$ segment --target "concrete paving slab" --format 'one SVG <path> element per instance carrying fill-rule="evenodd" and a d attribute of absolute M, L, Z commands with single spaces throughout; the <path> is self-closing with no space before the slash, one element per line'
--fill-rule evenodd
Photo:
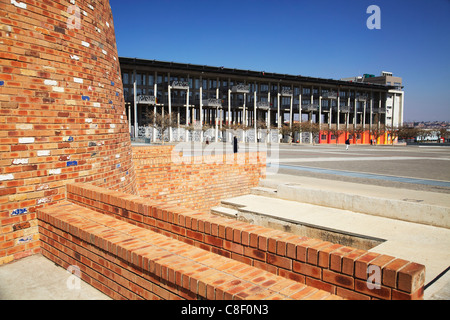
<path fill-rule="evenodd" d="M 8 264 L 0 266 L 0 300 L 112 300 L 110 298 L 98 290 L 76 277 L 75 272 L 71 273 L 63 268 L 55 264 L 43 256 L 38 254 L 24 258 Z"/>
<path fill-rule="evenodd" d="M 439 193 L 450 194 L 450 165 L 449 148 L 440 146 L 431 148 L 404 146 L 376 146 L 352 145 L 350 149 L 346 151 L 344 146 L 322 145 L 301 145 L 297 146 L 281 145 L 267 160 L 270 171 L 283 174 L 325 179 L 331 181 L 357 182 L 361 184 L 375 185 L 420 191 L 430 191 Z"/>
<path fill-rule="evenodd" d="M 260 182 L 260 187 L 253 192 L 270 196 L 276 194 L 278 198 L 347 210 L 417 223 L 421 223 L 441 227 L 450 228 L 450 196 L 446 194 L 370 185 L 339 181 L 335 181 L 305 177 L 276 174 L 268 177 Z M 263 188 L 276 190 L 264 192 Z"/>
<path fill-rule="evenodd" d="M 288 184 L 293 185 L 304 186 L 309 188 L 339 192 L 350 194 L 355 194 L 386 199 L 412 201 L 419 203 L 446 207 L 450 208 L 450 195 L 445 193 L 430 192 L 419 190 L 404 189 L 398 188 L 365 184 L 342 181 L 317 178 L 284 174 L 276 174 L 272 175 L 268 175 L 265 179 L 260 181 L 260 186 L 272 188 L 276 189 L 278 186 Z"/>

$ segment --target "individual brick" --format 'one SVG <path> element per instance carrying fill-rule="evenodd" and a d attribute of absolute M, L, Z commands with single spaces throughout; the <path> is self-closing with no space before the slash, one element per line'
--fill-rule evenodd
<path fill-rule="evenodd" d="M 315 265 L 317 265 L 319 260 L 319 251 L 333 244 L 327 241 L 322 241 L 324 242 L 319 243 L 308 248 L 307 253 L 307 263 Z"/>
<path fill-rule="evenodd" d="M 381 255 L 380 254 L 371 252 L 367 252 L 367 253 L 358 258 L 355 262 L 355 277 L 360 279 L 367 280 L 367 271 L 368 267 L 373 260 L 374 260 Z"/>
<path fill-rule="evenodd" d="M 386 287 L 381 285 L 377 287 L 370 287 L 366 281 L 355 279 L 355 291 L 364 294 L 377 298 L 385 300 L 391 300 L 391 288 Z"/>
<path fill-rule="evenodd" d="M 336 250 L 335 250 L 330 253 L 330 269 L 334 271 L 341 272 L 342 268 L 342 263 L 343 257 L 356 250 L 354 248 L 346 247 L 342 247 Z"/>
<path fill-rule="evenodd" d="M 389 287 L 393 288 L 397 288 L 398 272 L 399 270 L 409 263 L 408 261 L 401 259 L 395 259 L 395 260 L 391 262 L 384 267 L 382 273 L 383 271 L 382 278 L 383 276 L 382 284 Z"/>
<path fill-rule="evenodd" d="M 344 275 L 340 273 L 325 269 L 323 272 L 322 280 L 329 283 L 342 287 L 349 289 L 354 289 L 354 278 L 350 276 Z"/>
<path fill-rule="evenodd" d="M 311 265 L 297 261 L 293 261 L 292 270 L 297 273 L 311 277 L 321 279 L 322 275 L 322 269 L 316 266 Z"/>
<path fill-rule="evenodd" d="M 413 262 L 409 263 L 399 270 L 398 275 L 398 280 L 397 287 L 398 289 L 407 293 L 414 293 L 420 289 L 423 288 L 425 280 L 425 268 L 423 265 L 416 263 Z"/>
<path fill-rule="evenodd" d="M 354 274 L 355 264 L 355 260 L 364 255 L 367 251 L 358 249 L 353 251 L 342 257 L 342 273 L 349 275 L 353 275 Z"/>

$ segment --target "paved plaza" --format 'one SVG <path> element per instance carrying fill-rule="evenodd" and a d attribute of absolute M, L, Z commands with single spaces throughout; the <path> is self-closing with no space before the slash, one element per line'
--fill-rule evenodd
<path fill-rule="evenodd" d="M 415 146 L 385 145 L 372 146 L 368 145 L 351 145 L 348 151 L 344 145 L 272 144 L 239 143 L 239 152 L 254 151 L 267 151 L 268 175 L 279 174 L 284 174 L 296 176 L 303 176 L 391 187 L 445 193 L 450 193 L 450 147 L 446 146 L 432 145 Z M 230 143 L 215 143 L 208 145 L 197 143 L 179 143 L 175 150 L 182 151 L 185 156 L 196 155 L 205 155 L 234 152 Z"/>
<path fill-rule="evenodd" d="M 274 146 L 268 148 L 268 165 L 274 168 L 270 172 L 300 176 L 304 176 L 392 187 L 446 193 L 450 193 L 450 147 L 428 145 L 420 146 L 379 146 L 353 145 L 346 151 L 344 145 L 322 145 L 318 146 L 306 145 L 289 145 L 281 144 L 277 151 Z M 253 150 L 257 145 L 247 147 Z"/>
<path fill-rule="evenodd" d="M 404 258 L 426 265 L 427 288 L 425 292 L 425 299 L 448 299 L 450 292 L 449 256 L 448 247 L 450 239 L 447 227 L 435 227 L 448 223 L 447 214 L 450 204 L 450 148 L 436 145 L 412 146 L 351 146 L 349 150 L 345 150 L 345 146 L 281 145 L 276 149 L 268 149 L 268 178 L 261 182 L 262 189 L 268 186 L 268 192 L 263 191 L 244 197 L 227 200 L 228 206 L 232 203 L 240 207 L 243 212 L 275 218 L 281 221 L 294 221 L 301 224 L 308 224 L 341 232 L 384 239 L 382 243 L 371 249 L 373 251 Z M 364 199 L 373 200 L 373 210 L 369 209 L 366 215 L 352 211 L 351 206 Z M 341 198 L 351 199 L 346 205 Z M 271 200 L 271 192 L 275 192 L 275 198 Z M 298 192 L 308 194 L 302 197 Z M 413 219 L 413 210 L 417 215 Z M 265 197 L 254 195 L 259 193 Z M 255 149 L 254 145 L 248 149 Z M 359 203 L 360 208 L 365 206 Z"/>

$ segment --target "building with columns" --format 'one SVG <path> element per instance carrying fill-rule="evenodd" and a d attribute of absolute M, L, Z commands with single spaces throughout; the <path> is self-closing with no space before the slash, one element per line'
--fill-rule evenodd
<path fill-rule="evenodd" d="M 174 117 L 175 124 L 166 135 L 169 141 L 204 140 L 203 132 L 206 127 L 212 129 L 211 137 L 217 141 L 227 138 L 221 134 L 227 128 L 239 128 L 248 133 L 245 137 L 245 141 L 254 141 L 279 142 L 281 127 L 292 127 L 296 123 L 307 122 L 316 124 L 320 129 L 315 142 L 322 143 L 342 143 L 348 138 L 353 139 L 354 143 L 370 143 L 372 139 L 371 132 L 377 128 L 387 128 L 399 126 L 403 123 L 403 93 L 401 83 L 388 83 L 373 77 L 368 78 L 359 77 L 336 80 L 284 74 L 180 63 L 120 57 L 120 62 L 126 107 L 130 121 L 130 132 L 133 137 L 149 135 L 155 136 L 154 129 L 145 129 L 152 122 L 148 117 L 148 112 L 167 113 Z M 389 133 L 385 134 L 378 138 L 378 143 L 389 143 Z M 186 133 L 194 128 L 202 132 L 197 138 Z M 302 140 L 301 134 L 294 136 L 294 141 Z M 345 133 L 336 137 L 336 129 Z M 265 133 L 261 136 L 262 131 L 271 133 L 268 139 Z"/>

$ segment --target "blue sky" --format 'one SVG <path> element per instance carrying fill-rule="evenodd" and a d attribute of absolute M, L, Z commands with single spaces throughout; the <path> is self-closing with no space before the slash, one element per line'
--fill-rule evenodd
<path fill-rule="evenodd" d="M 178 0 L 110 0 L 114 21 L 118 50 L 120 56 L 235 68 L 336 79 L 369 73 L 379 75 L 381 71 L 389 71 L 402 78 L 405 89 L 405 121 L 450 120 L 450 0 L 382 0 L 239 0 L 216 1 Z M 369 30 L 365 24 L 370 15 L 366 11 L 370 5 L 378 5 L 381 11 L 381 29 Z"/>

